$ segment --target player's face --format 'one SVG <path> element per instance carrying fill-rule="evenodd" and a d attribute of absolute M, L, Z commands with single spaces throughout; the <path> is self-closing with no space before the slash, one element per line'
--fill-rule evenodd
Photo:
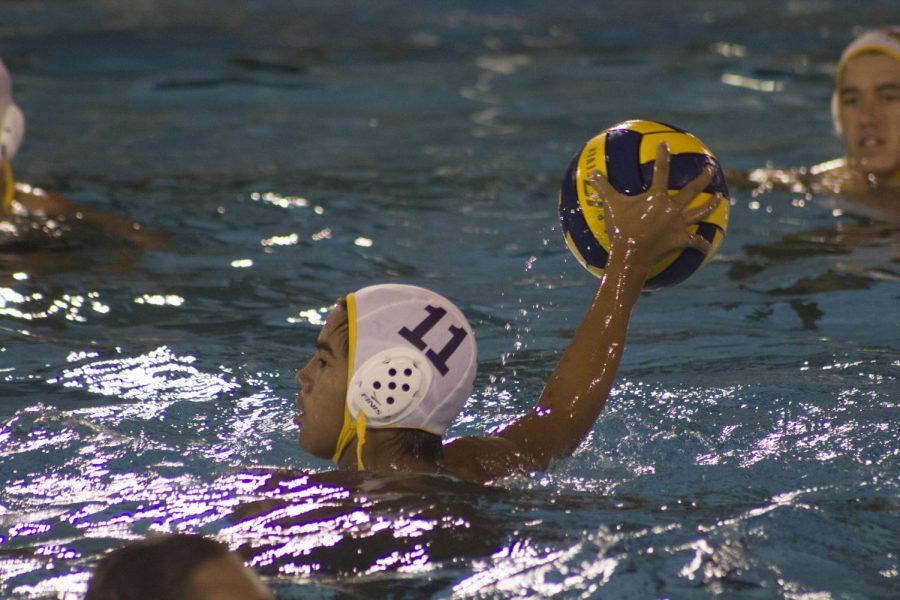
<path fill-rule="evenodd" d="M 850 165 L 863 171 L 885 177 L 900 175 L 900 60 L 883 53 L 864 53 L 850 59 L 845 66 L 843 77 L 838 89 L 839 113 L 843 140 Z"/>
<path fill-rule="evenodd" d="M 347 384 L 348 357 L 346 352 L 347 322 L 346 310 L 336 306 L 329 315 L 318 337 L 314 356 L 296 375 L 296 380 L 301 389 L 296 399 L 299 412 L 294 421 L 300 428 L 298 441 L 301 448 L 318 457 L 328 459 L 333 456 L 343 423 Z"/>

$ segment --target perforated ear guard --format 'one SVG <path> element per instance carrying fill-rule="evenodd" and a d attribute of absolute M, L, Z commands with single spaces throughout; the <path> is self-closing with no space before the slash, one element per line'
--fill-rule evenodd
<path fill-rule="evenodd" d="M 14 104 L 9 104 L 0 116 L 0 148 L 4 148 L 7 159 L 12 159 L 16 153 L 22 141 L 25 131 L 25 121 L 24 116 L 19 108 Z"/>
<path fill-rule="evenodd" d="M 377 353 L 364 363 L 353 376 L 348 386 L 347 405 L 353 418 L 361 411 L 365 414 L 367 423 L 373 426 L 387 426 L 402 419 L 418 407 L 425 396 L 432 382 L 432 374 L 426 357 L 420 352 L 410 347 L 395 347 Z"/>

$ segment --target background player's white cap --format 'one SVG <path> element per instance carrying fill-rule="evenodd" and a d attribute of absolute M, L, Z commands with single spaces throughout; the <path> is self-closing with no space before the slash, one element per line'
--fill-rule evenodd
<path fill-rule="evenodd" d="M 25 134 L 25 121 L 23 113 L 14 103 L 12 97 L 12 79 L 1 58 L 0 61 L 0 146 L 5 150 L 7 159 L 11 159 L 17 152 Z"/>

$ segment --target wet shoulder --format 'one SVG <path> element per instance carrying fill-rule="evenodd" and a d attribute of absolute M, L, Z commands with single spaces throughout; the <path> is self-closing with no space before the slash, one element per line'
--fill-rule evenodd
<path fill-rule="evenodd" d="M 490 436 L 486 437 L 461 437 L 448 441 L 444 447 L 443 472 L 451 476 L 466 481 L 483 483 L 498 479 L 530 469 L 512 442 L 500 436 Z"/>

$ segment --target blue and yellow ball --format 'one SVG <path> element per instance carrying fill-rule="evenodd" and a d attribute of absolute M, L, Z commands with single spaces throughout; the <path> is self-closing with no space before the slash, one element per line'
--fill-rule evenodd
<path fill-rule="evenodd" d="M 635 196 L 647 191 L 651 184 L 657 148 L 662 141 L 668 144 L 671 155 L 668 188 L 669 194 L 673 195 L 710 165 L 715 169 L 712 181 L 689 206 L 697 206 L 719 192 L 726 198 L 711 215 L 689 229 L 693 233 L 698 233 L 712 245 L 708 255 L 691 247 L 675 251 L 663 257 L 650 271 L 644 285 L 647 290 L 678 284 L 709 262 L 723 243 L 729 213 L 728 190 L 720 163 L 702 141 L 684 130 L 658 122 L 639 120 L 630 120 L 606 129 L 588 141 L 572 160 L 565 174 L 559 197 L 559 211 L 566 244 L 581 264 L 597 277 L 601 276 L 608 258 L 609 240 L 606 234 L 602 204 L 597 201 L 597 193 L 587 180 L 588 173 L 595 170 L 603 174 L 617 191 L 629 196 Z"/>

